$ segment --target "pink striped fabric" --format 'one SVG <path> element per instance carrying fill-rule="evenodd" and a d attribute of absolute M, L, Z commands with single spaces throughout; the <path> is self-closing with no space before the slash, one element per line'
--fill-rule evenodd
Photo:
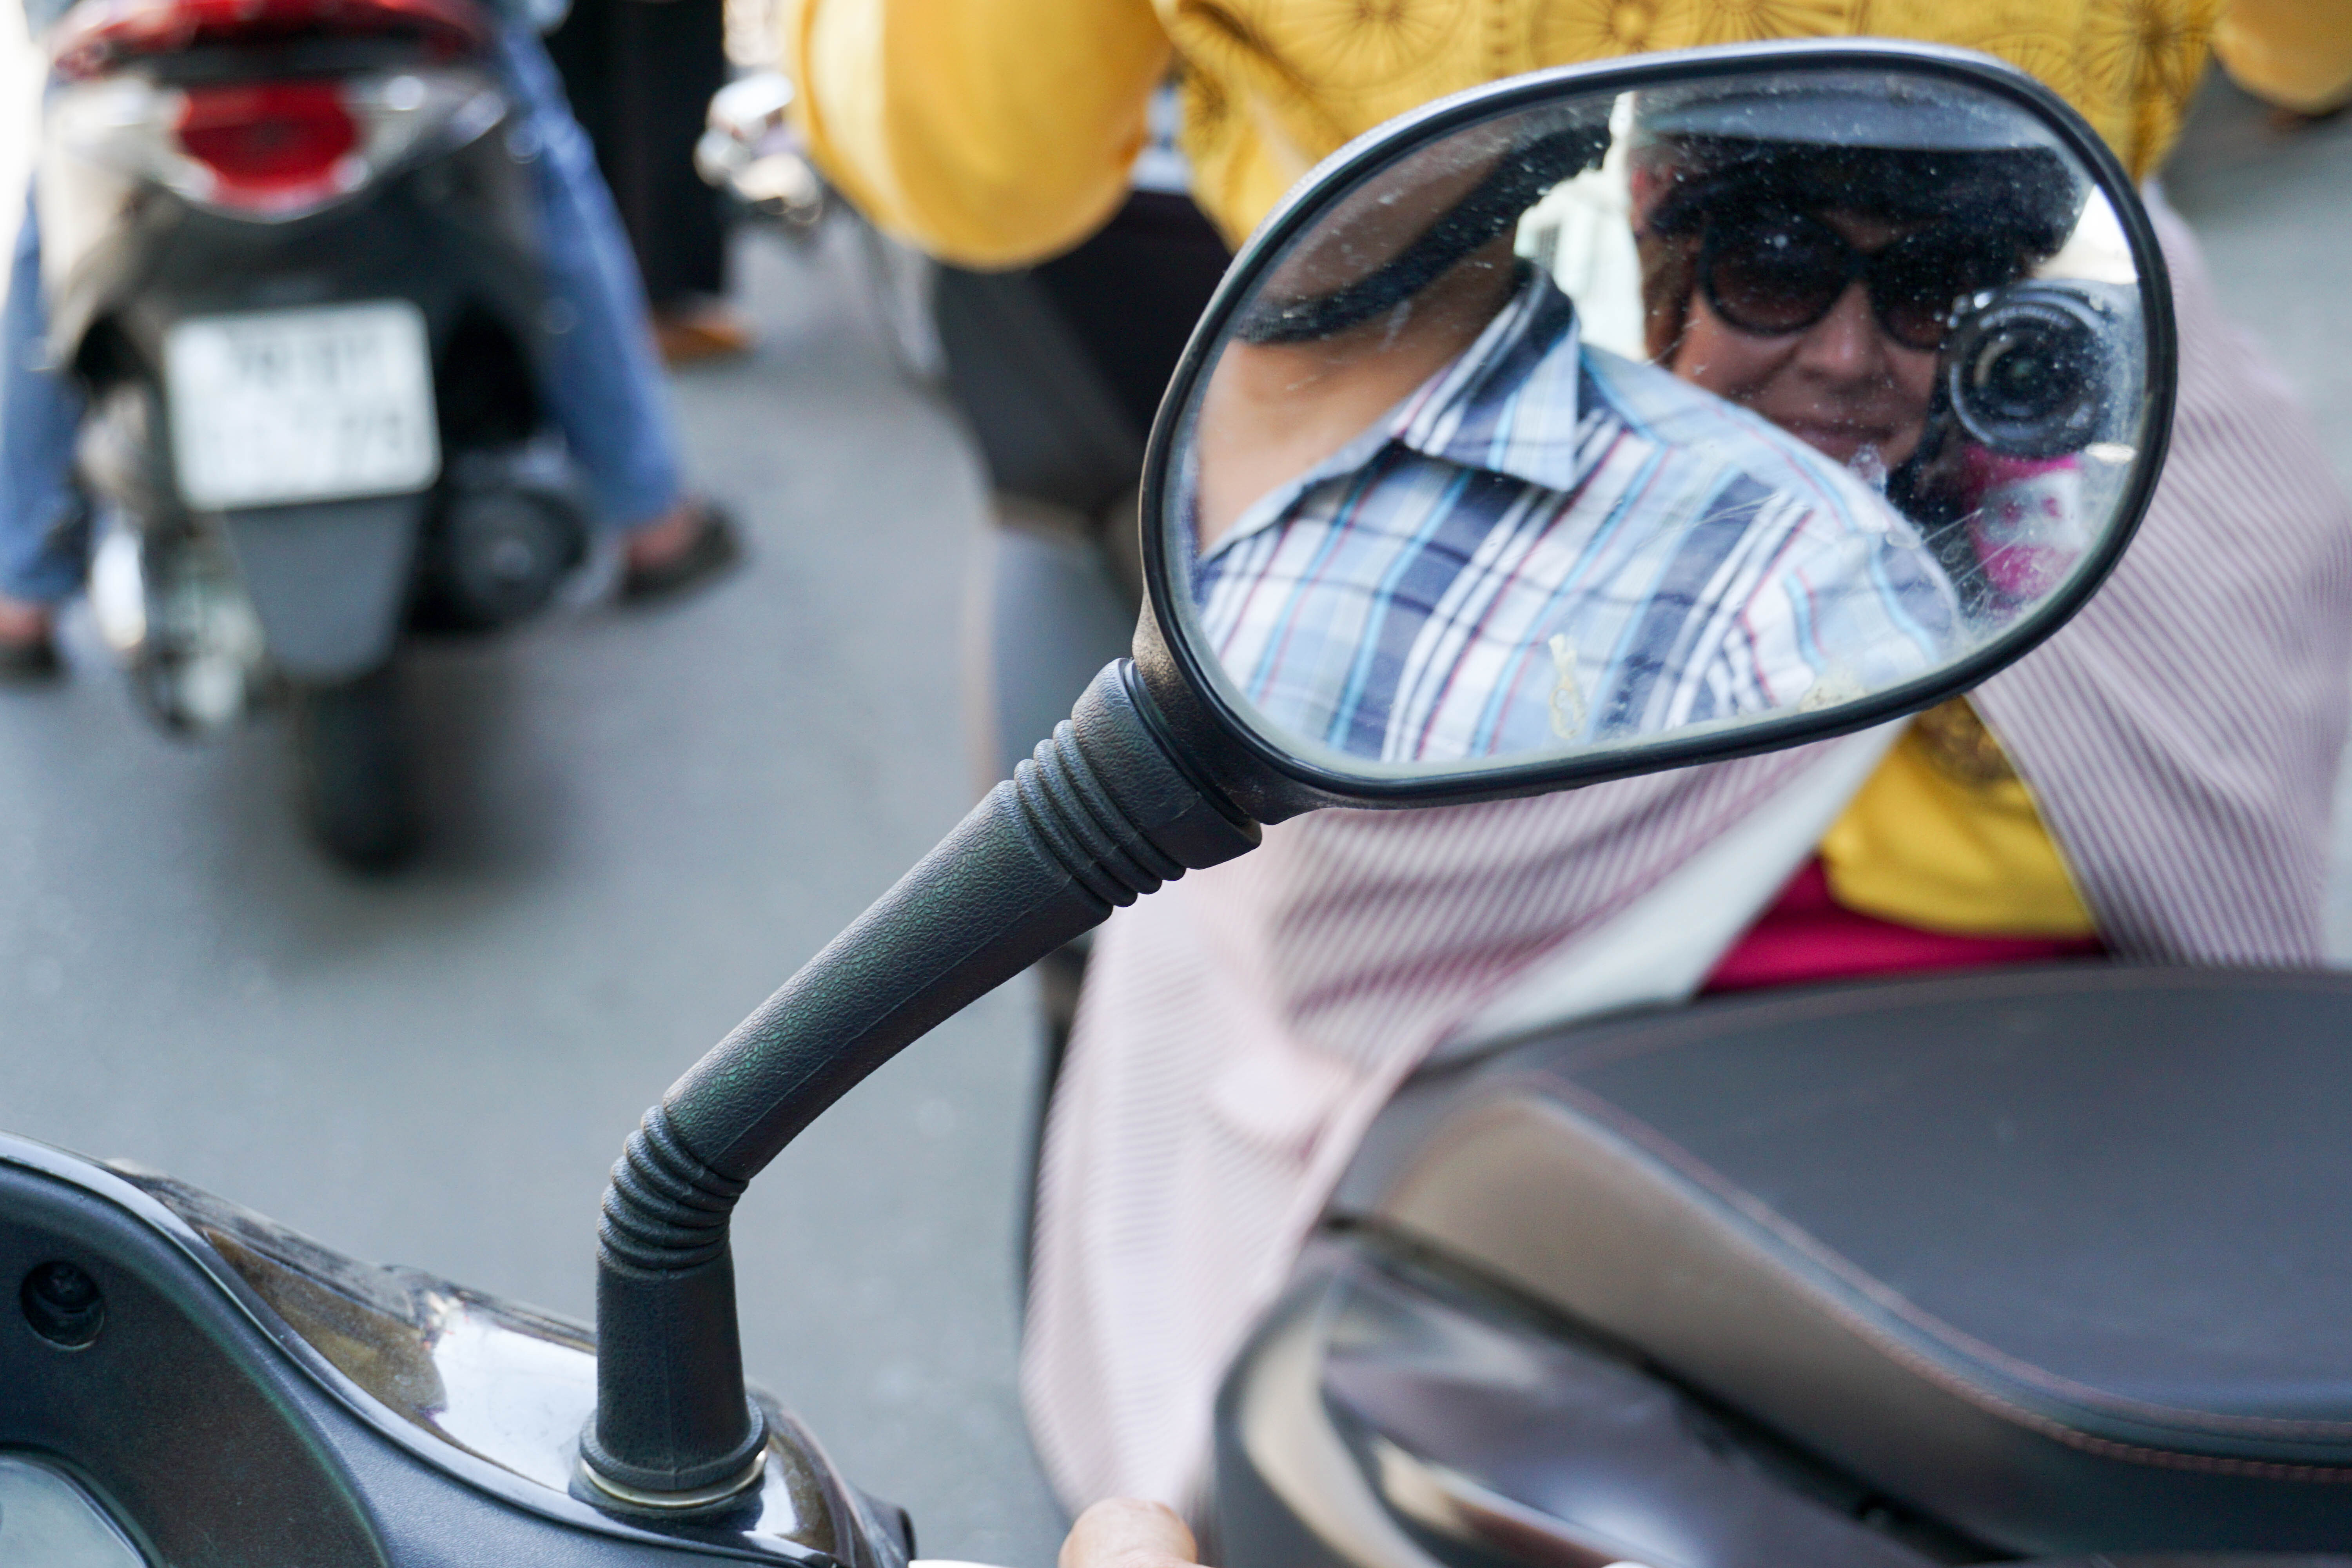
<path fill-rule="evenodd" d="M 1820 758 L 1812 748 L 1524 802 L 1418 813 L 1327 812 L 1270 828 L 1261 852 L 1174 885 L 1113 919 L 1100 936 L 1045 1148 L 1022 1388 L 1040 1455 L 1066 1503 L 1140 1494 L 1198 1513 L 1211 1402 L 1223 1367 L 1282 1279 L 1365 1124 L 1429 1049 L 1531 964 L 1589 934 Z M 2077 621 L 1979 693 L 1979 708 L 2031 784 L 2111 950 L 2125 958 L 2302 966 L 2319 962 L 2329 798 L 2346 726 L 2352 626 L 2352 520 L 2313 433 L 2281 383 L 2219 319 L 2194 242 L 2176 218 L 2158 213 L 2178 296 L 2183 373 L 2172 457 L 2140 537 L 2101 596 Z"/>

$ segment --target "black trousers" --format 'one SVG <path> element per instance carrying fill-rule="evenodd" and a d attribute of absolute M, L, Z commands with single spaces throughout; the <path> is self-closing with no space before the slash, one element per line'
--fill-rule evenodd
<path fill-rule="evenodd" d="M 1133 499 L 1149 428 L 1183 347 L 1230 259 L 1219 235 L 1184 196 L 1139 191 L 1097 236 L 1066 255 L 1026 270 L 982 274 L 943 268 L 937 280 L 934 310 L 948 367 L 948 390 L 973 434 L 996 498 L 997 530 L 974 595 L 967 670 L 976 776 L 985 784 L 1003 776 L 1068 710 L 1093 674 L 1129 646 L 1140 599 L 1140 562 Z"/>
<path fill-rule="evenodd" d="M 1144 440 L 1181 353 L 1231 258 L 1221 237 L 1187 197 L 1158 192 L 1136 192 L 1101 230 L 1074 250 L 1029 269 L 991 274 L 943 268 L 937 283 L 936 308 L 951 395 L 973 429 L 994 489 L 1094 513 L 1136 480 Z"/>
<path fill-rule="evenodd" d="M 592 141 L 636 256 L 649 300 L 656 308 L 725 290 L 725 248 L 720 196 L 694 172 L 692 157 L 710 98 L 729 79 L 724 46 L 723 0 L 575 0 L 566 21 L 546 39 L 574 112 Z"/>

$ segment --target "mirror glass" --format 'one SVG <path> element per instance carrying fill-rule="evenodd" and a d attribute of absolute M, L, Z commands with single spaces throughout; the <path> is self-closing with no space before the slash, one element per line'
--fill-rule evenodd
<path fill-rule="evenodd" d="M 2034 110 L 1965 79 L 1850 69 L 1789 69 L 1540 101 L 1443 132 L 1398 134 L 1393 149 L 1327 175 L 1283 240 L 1249 257 L 1174 427 L 1152 530 L 1182 634 L 1229 708 L 1296 757 L 1358 777 L 1458 773 L 1811 713 L 1904 687 L 2050 622 L 2034 613 L 2091 570 L 2129 508 L 2151 424 L 2149 336 L 2132 245 L 2095 174 Z"/>

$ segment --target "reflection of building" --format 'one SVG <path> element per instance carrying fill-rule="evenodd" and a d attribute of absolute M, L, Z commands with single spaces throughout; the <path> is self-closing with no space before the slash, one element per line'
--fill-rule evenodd
<path fill-rule="evenodd" d="M 2062 247 L 2032 272 L 2038 279 L 2066 279 L 2121 285 L 2135 284 L 2138 279 L 2128 243 L 2110 202 L 2101 191 L 2092 190 L 2072 234 Z"/>

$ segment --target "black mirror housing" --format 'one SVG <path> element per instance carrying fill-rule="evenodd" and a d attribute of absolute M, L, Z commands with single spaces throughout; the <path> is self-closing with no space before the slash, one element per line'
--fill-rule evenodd
<path fill-rule="evenodd" d="M 1790 747 L 1886 722 L 1969 689 L 2040 643 L 2080 608 L 2120 556 L 2151 495 L 2168 439 L 2176 365 L 2169 286 L 2151 226 L 2126 174 L 2092 129 L 2055 94 L 2006 63 L 1963 50 L 1885 40 L 1740 45 L 1540 72 L 1474 89 L 1390 122 L 1337 152 L 1298 184 L 1243 249 L 1194 333 L 1152 431 L 1141 494 L 1148 604 L 1133 652 L 1152 710 L 1208 783 L 1262 822 L 1323 806 L 1399 807 L 1509 798 Z M 1766 712 L 1582 738 L 1578 742 L 1417 767 L 1305 741 L 1268 716 L 1222 663 L 1192 582 L 1203 561 L 1195 521 L 1203 490 L 1204 406 L 1221 363 L 1266 342 L 1267 294 L 1285 270 L 1346 246 L 1325 237 L 1354 221 L 1341 239 L 1367 248 L 1364 208 L 1398 201 L 1399 171 L 1438 163 L 1447 145 L 1507 139 L 1495 128 L 1525 124 L 1517 146 L 1545 150 L 1572 138 L 1558 125 L 1603 120 L 1613 101 L 1619 142 L 1644 134 L 1642 104 L 1665 102 L 1684 124 L 1699 115 L 1712 146 L 1773 117 L 1769 99 L 1801 101 L 1808 91 L 1824 95 L 1820 147 L 1853 160 L 1858 141 L 1916 160 L 1911 121 L 1935 113 L 1964 151 L 1940 156 L 1960 164 L 2002 136 L 2029 148 L 2043 186 L 2069 185 L 2084 207 L 2078 232 L 2106 225 L 2111 255 L 2091 282 L 2045 281 L 2040 273 L 1957 302 L 1949 341 L 1943 386 L 1926 392 L 1955 449 L 2013 467 L 2056 458 L 2090 471 L 2099 496 L 2062 581 L 1956 633 L 1916 668 L 1826 700 L 1800 700 Z M 2100 331 L 2105 379 L 2087 389 L 2057 384 L 2064 355 L 2031 347 Z M 1492 175 L 1404 250 L 1420 252 L 1501 179 Z M 1802 115 L 1782 107 L 1773 153 L 1804 132 Z M 2007 364 L 2010 406 L 1988 403 L 1984 377 Z M 2038 400 L 2055 411 L 2003 447 Z M 1555 162 L 1555 187 L 1585 172 L 1580 156 Z M 1296 593 L 1296 578 L 1265 579 Z"/>

